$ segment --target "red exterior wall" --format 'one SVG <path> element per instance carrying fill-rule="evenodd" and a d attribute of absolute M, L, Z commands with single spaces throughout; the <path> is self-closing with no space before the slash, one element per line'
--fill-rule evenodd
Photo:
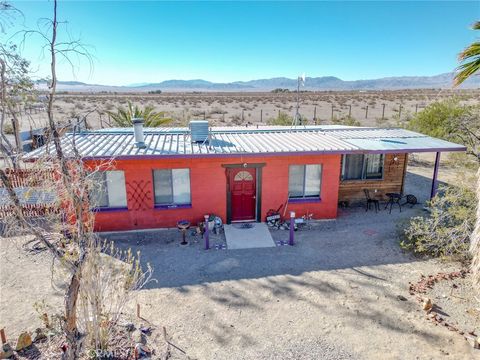
<path fill-rule="evenodd" d="M 262 172 L 261 217 L 264 222 L 266 214 L 269 209 L 276 209 L 287 200 L 288 192 L 288 169 L 290 164 L 322 164 L 321 201 L 288 204 L 288 211 L 295 211 L 298 217 L 308 213 L 313 213 L 314 219 L 335 218 L 337 214 L 338 193 L 340 174 L 340 155 L 316 155 L 314 156 L 238 157 L 221 157 L 170 159 L 149 159 L 115 160 L 114 169 L 125 171 L 128 210 L 104 211 L 96 213 L 96 223 L 95 227 L 97 231 L 109 231 L 169 227 L 175 227 L 178 220 L 186 219 L 195 224 L 203 219 L 203 215 L 213 213 L 221 217 L 226 222 L 227 205 L 226 192 L 226 170 L 222 164 L 265 163 Z M 189 168 L 191 185 L 191 208 L 163 209 L 154 209 L 154 203 L 152 169 Z"/>

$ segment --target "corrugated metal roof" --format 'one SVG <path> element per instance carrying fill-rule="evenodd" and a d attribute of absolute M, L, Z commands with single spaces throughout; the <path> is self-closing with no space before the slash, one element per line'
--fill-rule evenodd
<path fill-rule="evenodd" d="M 135 146 L 133 128 L 115 128 L 84 132 L 75 134 L 69 133 L 62 138 L 65 154 L 71 154 L 74 142 L 79 154 L 85 157 L 94 158 L 149 156 L 187 156 L 248 154 L 333 153 L 390 152 L 460 151 L 466 150 L 463 146 L 403 129 L 387 129 L 338 126 L 299 126 L 294 128 L 287 126 L 270 126 L 266 127 L 211 127 L 211 140 L 207 143 L 191 143 L 188 128 L 144 128 L 146 148 L 141 149 Z M 27 154 L 27 158 L 36 158 L 45 152 L 46 146 Z M 49 150 L 53 150 L 51 143 Z"/>

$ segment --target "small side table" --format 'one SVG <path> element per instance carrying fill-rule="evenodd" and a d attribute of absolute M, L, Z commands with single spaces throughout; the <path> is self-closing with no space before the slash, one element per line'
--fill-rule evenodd
<path fill-rule="evenodd" d="M 393 205 L 396 204 L 399 206 L 400 212 L 402 211 L 402 204 L 401 206 L 400 200 L 402 199 L 402 195 L 399 193 L 386 193 L 386 196 L 390 197 L 385 207 L 386 210 L 390 205 L 389 213 L 391 213 Z"/>

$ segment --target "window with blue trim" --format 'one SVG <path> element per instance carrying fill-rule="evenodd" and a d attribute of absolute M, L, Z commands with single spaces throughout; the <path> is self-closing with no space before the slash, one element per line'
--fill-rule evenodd
<path fill-rule="evenodd" d="M 93 182 L 96 186 L 91 190 L 91 199 L 92 207 L 97 208 L 118 208 L 127 207 L 127 201 L 124 172 L 119 170 L 114 170 L 112 171 L 98 171 L 91 174 L 93 178 Z"/>
<path fill-rule="evenodd" d="M 162 170 L 153 170 L 154 187 L 155 205 L 187 205 L 191 204 L 190 179 L 190 169 L 162 169 Z"/>
<path fill-rule="evenodd" d="M 321 184 L 322 170 L 322 166 L 317 164 L 310 165 L 289 165 L 289 198 L 294 199 L 315 198 L 319 199 L 320 197 Z"/>

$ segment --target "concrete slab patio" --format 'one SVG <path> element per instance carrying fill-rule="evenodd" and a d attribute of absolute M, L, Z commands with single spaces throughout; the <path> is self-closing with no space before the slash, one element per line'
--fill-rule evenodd
<path fill-rule="evenodd" d="M 239 223 L 235 224 L 225 225 L 224 228 L 227 245 L 227 248 L 231 250 L 236 249 L 261 248 L 270 247 L 274 247 L 275 245 L 269 230 L 265 223 Z"/>

